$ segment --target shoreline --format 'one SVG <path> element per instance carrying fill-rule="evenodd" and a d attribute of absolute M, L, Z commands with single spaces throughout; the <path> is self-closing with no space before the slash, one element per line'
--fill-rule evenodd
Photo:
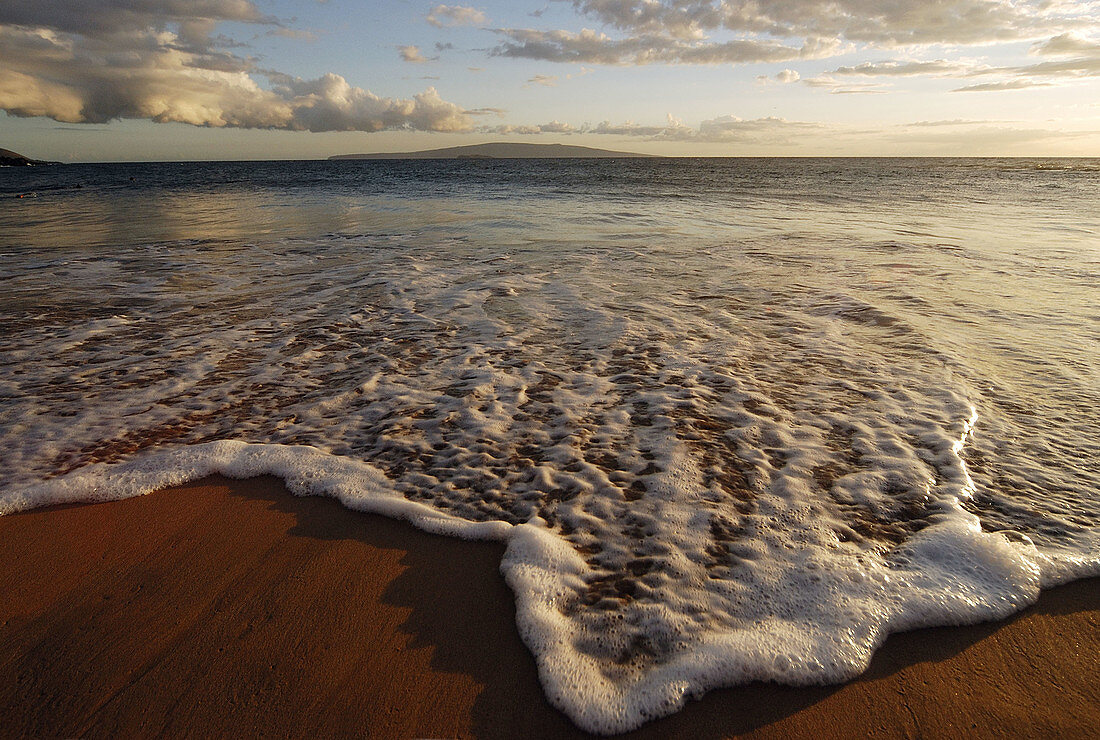
<path fill-rule="evenodd" d="M 276 477 L 231 480 L 215 476 L 146 496 L 116 502 L 55 507 L 0 517 L 0 556 L 7 565 L 0 578 L 0 736 L 351 735 L 378 737 L 587 737 L 545 701 L 531 656 L 516 633 L 514 599 L 498 571 L 504 545 L 429 535 L 403 522 L 345 509 L 330 499 L 292 497 Z M 809 688 L 756 684 L 711 692 L 682 710 L 623 737 L 791 737 L 923 736 L 1086 735 L 1100 722 L 1100 578 L 1046 590 L 1036 605 L 1002 622 L 925 629 L 890 636 L 864 675 L 846 684 Z"/>

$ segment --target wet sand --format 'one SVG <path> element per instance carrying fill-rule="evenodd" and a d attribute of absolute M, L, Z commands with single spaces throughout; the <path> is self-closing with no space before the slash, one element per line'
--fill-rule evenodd
<path fill-rule="evenodd" d="M 331 500 L 291 497 L 277 479 L 210 479 L 123 502 L 54 508 L 0 518 L 0 735 L 105 737 L 190 736 L 548 737 L 583 736 L 542 697 L 534 663 L 515 630 L 513 599 L 497 569 L 504 546 L 427 535 L 402 522 L 346 511 Z M 804 689 L 760 684 L 710 693 L 674 716 L 650 724 L 632 737 L 830 737 L 1089 736 L 1100 720 L 1100 578 L 1047 591 L 1036 606 L 1007 621 L 962 628 L 931 629 L 891 636 L 863 677 L 846 685 Z"/>

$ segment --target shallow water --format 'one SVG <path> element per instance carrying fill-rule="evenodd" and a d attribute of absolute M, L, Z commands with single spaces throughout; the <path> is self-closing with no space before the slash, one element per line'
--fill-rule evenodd
<path fill-rule="evenodd" d="M 799 684 L 843 680 L 860 672 L 884 635 L 902 628 L 1004 617 L 1034 600 L 1040 587 L 1100 572 L 1100 160 L 764 160 L 691 160 L 229 163 L 77 166 L 0 171 L 0 312 L 0 513 L 66 500 L 100 500 L 136 494 L 210 472 L 281 474 L 297 492 L 334 495 L 350 506 L 408 518 L 429 529 L 509 541 L 503 572 L 517 595 L 519 629 L 536 656 L 549 699 L 587 730 L 627 730 L 713 687 L 763 679 Z"/>

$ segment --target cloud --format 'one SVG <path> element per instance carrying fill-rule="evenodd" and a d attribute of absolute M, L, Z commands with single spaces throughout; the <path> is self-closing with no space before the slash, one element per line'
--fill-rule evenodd
<path fill-rule="evenodd" d="M 264 14 L 249 0 L 109 0 L 51 0 L 47 2 L 6 2 L 0 5 L 0 25 L 49 28 L 59 32 L 77 34 L 88 37 L 100 37 L 146 31 L 162 24 L 190 24 L 211 29 L 217 22 L 230 21 L 281 25 L 276 18 Z"/>
<path fill-rule="evenodd" d="M 556 120 L 545 124 L 537 125 L 504 125 L 482 128 L 480 132 L 504 135 L 512 134 L 527 135 L 552 134 L 571 134 L 581 132 L 585 130 Z"/>
<path fill-rule="evenodd" d="M 399 46 L 397 48 L 402 60 L 409 63 L 425 63 L 437 60 L 439 57 L 424 57 L 418 47 L 413 45 Z"/>
<path fill-rule="evenodd" d="M 484 12 L 471 7 L 458 5 L 454 6 L 436 5 L 426 17 L 427 22 L 436 27 L 472 26 L 483 25 L 489 22 Z"/>
<path fill-rule="evenodd" d="M 1013 128 L 996 121 L 923 121 L 891 127 L 855 128 L 830 123 L 797 121 L 774 117 L 744 119 L 734 116 L 724 116 L 703 121 L 693 128 L 670 115 L 664 126 L 604 123 L 580 130 L 585 133 L 635 138 L 653 142 L 684 142 L 690 144 L 726 145 L 733 151 L 757 154 L 793 153 L 806 154 L 840 153 L 859 155 L 874 153 L 891 156 L 901 154 L 1002 155 L 1006 152 L 1047 152 L 1053 154 L 1077 151 L 1081 141 L 1100 141 L 1100 132 Z"/>
<path fill-rule="evenodd" d="M 265 36 L 275 36 L 297 40 L 301 40 L 313 42 L 317 41 L 319 38 L 318 34 L 312 31 L 282 27 L 266 31 Z"/>
<path fill-rule="evenodd" d="M 442 99 L 433 87 L 409 99 L 382 98 L 368 91 L 349 85 L 343 77 L 329 73 L 316 80 L 284 79 L 273 91 L 290 106 L 292 115 L 280 128 L 316 131 L 378 131 L 386 129 L 405 129 L 448 132 L 469 131 L 472 127 L 464 109 Z"/>
<path fill-rule="evenodd" d="M 567 31 L 542 31 L 531 29 L 497 29 L 497 33 L 507 39 L 490 51 L 493 56 L 533 59 L 545 61 L 613 65 L 682 64 L 716 65 L 721 64 L 775 63 L 801 59 L 813 59 L 831 56 L 840 50 L 841 42 L 817 39 L 809 40 L 801 46 L 790 46 L 774 40 L 740 39 L 723 42 L 688 40 L 663 36 L 642 36 L 623 39 L 613 39 L 605 34 L 588 29 L 575 33 Z"/>
<path fill-rule="evenodd" d="M 789 69 L 784 69 L 777 73 L 771 77 L 767 75 L 758 75 L 756 78 L 760 84 L 765 85 L 773 83 L 784 84 L 788 84 L 796 82 L 800 80 L 800 75 L 797 71 Z"/>
<path fill-rule="evenodd" d="M 1016 90 L 1050 85 L 1057 81 L 1063 81 L 1100 76 L 1100 43 L 1076 34 L 1065 33 L 1034 44 L 1029 52 L 1034 56 L 1060 57 L 1056 59 L 1027 65 L 1007 66 L 992 66 L 965 59 L 950 59 L 865 62 L 857 65 L 840 67 L 816 79 L 803 81 L 813 86 L 826 87 L 841 85 L 834 76 L 849 77 L 909 77 L 956 78 L 995 77 L 1008 78 L 964 86 L 953 91 L 987 91 Z"/>
<path fill-rule="evenodd" d="M 892 2 L 871 2 L 864 0 L 636 0 L 572 0 L 575 11 L 635 36 L 658 35 L 681 39 L 699 39 L 715 31 L 762 34 L 777 38 L 830 38 L 885 46 L 920 44 L 981 44 L 1002 41 L 1036 38 L 1057 29 L 1088 23 L 1092 14 L 1091 3 L 1053 2 L 1049 0 L 950 0 L 896 0 Z"/>
<path fill-rule="evenodd" d="M 537 85 L 549 87 L 555 87 L 557 84 L 558 77 L 554 75 L 537 74 L 527 80 L 528 85 Z"/>
<path fill-rule="evenodd" d="M 946 122 L 941 126 L 934 122 L 927 126 L 911 124 L 893 132 L 886 131 L 879 133 L 883 140 L 903 146 L 910 151 L 927 151 L 939 154 L 958 154 L 964 156 L 1003 156 L 1005 152 L 1044 151 L 1056 153 L 1070 143 L 1084 139 L 1096 139 L 1100 133 L 1096 131 L 1069 131 L 1053 129 L 1030 129 L 1006 127 L 994 121 L 962 121 L 956 128 L 952 122 Z"/>
<path fill-rule="evenodd" d="M 1084 57 L 1048 62 L 1044 62 L 1032 65 L 1019 67 L 1008 67 L 997 70 L 1003 72 L 1011 72 L 1022 77 L 1056 77 L 1069 79 L 1084 77 L 1094 77 L 1100 75 L 1100 52 L 1091 57 Z"/>
<path fill-rule="evenodd" d="M 616 0 L 571 0 L 570 4 L 579 15 L 597 21 L 601 30 L 495 28 L 502 41 L 490 51 L 492 55 L 545 61 L 613 65 L 692 64 L 701 65 L 771 63 L 835 56 L 861 47 L 868 48 L 974 45 L 1033 40 L 1054 34 L 1064 35 L 1063 46 L 1084 42 L 1074 32 L 1096 27 L 1095 2 L 1066 0 L 894 0 L 885 3 L 866 0 Z M 914 68 L 912 75 L 935 73 L 931 62 L 924 72 Z"/>
<path fill-rule="evenodd" d="M 655 141 L 670 141 L 704 143 L 763 144 L 785 146 L 799 143 L 803 136 L 823 130 L 821 124 L 791 121 L 781 118 L 771 117 L 746 120 L 730 115 L 702 121 L 695 129 L 669 114 L 666 126 L 644 126 L 629 122 L 616 125 L 606 121 L 583 131 L 587 133 L 639 137 Z"/>
<path fill-rule="evenodd" d="M 987 125 L 994 122 L 990 121 L 986 121 L 959 119 L 953 119 L 952 120 L 918 121 L 905 124 L 903 126 L 919 128 L 930 128 L 947 127 L 964 126 Z"/>
<path fill-rule="evenodd" d="M 506 109 L 494 107 L 483 107 L 479 108 L 471 109 L 464 111 L 467 115 L 483 116 L 481 115 L 491 115 L 502 116 L 508 113 Z"/>
<path fill-rule="evenodd" d="M 940 59 L 927 61 L 894 61 L 868 62 L 853 66 L 840 67 L 830 73 L 838 75 L 874 77 L 879 76 L 934 76 L 939 77 L 972 75 L 982 70 L 972 62 Z"/>
<path fill-rule="evenodd" d="M 694 141 L 751 143 L 791 144 L 804 134 L 821 128 L 819 124 L 790 121 L 782 118 L 772 117 L 745 120 L 734 116 L 724 116 L 718 118 L 702 121 L 695 135 L 687 138 Z"/>
<path fill-rule="evenodd" d="M 819 124 L 790 121 L 780 118 L 741 119 L 735 116 L 724 116 L 702 121 L 697 127 L 688 126 L 671 114 L 663 125 L 642 125 L 629 121 L 616 124 L 606 120 L 598 124 L 577 126 L 556 120 L 543 124 L 508 124 L 478 127 L 478 132 L 502 135 L 582 134 L 638 138 L 650 141 L 702 143 L 770 145 L 786 146 L 802 141 L 803 137 L 824 131 L 826 127 Z"/>
<path fill-rule="evenodd" d="M 668 126 L 643 126 L 630 121 L 619 124 L 613 124 L 609 121 L 604 121 L 589 130 L 590 133 L 608 135 L 641 137 L 657 139 L 673 129 L 682 125 L 670 116 Z"/>
<path fill-rule="evenodd" d="M 993 69 L 967 60 L 894 60 L 867 62 L 851 66 L 843 66 L 812 78 L 801 79 L 802 83 L 810 87 L 826 89 L 830 94 L 839 95 L 868 94 L 884 94 L 889 91 L 879 82 L 852 82 L 850 78 L 880 79 L 900 77 L 932 77 L 936 78 L 951 77 L 955 78 L 977 75 Z"/>
<path fill-rule="evenodd" d="M 1012 80 L 975 84 L 954 89 L 952 92 L 972 92 L 995 91 L 1015 90 L 1039 87 L 1044 87 L 1051 86 L 1052 83 L 1046 82 L 1040 82 L 1024 79 L 1014 79 Z"/>
<path fill-rule="evenodd" d="M 1031 50 L 1031 54 L 1040 55 L 1067 56 L 1066 55 L 1094 57 L 1100 56 L 1100 41 L 1095 41 L 1074 33 L 1064 33 L 1034 45 Z"/>
<path fill-rule="evenodd" d="M 331 72 L 311 81 L 257 68 L 254 59 L 226 50 L 238 45 L 214 33 L 219 22 L 228 20 L 273 26 L 279 22 L 262 14 L 247 0 L 56 0 L 50 3 L 6 3 L 0 6 L 0 109 L 14 116 L 45 116 L 64 123 L 101 123 L 124 117 L 204 126 L 322 131 L 408 129 L 439 131 L 469 131 L 473 125 L 461 106 L 445 101 L 431 88 L 409 99 L 383 98 L 349 83 Z M 256 81 L 265 77 L 270 85 L 264 88 Z"/>
<path fill-rule="evenodd" d="M 807 87 L 824 89 L 831 94 L 882 94 L 887 92 L 880 83 L 874 82 L 856 83 L 846 80 L 840 80 L 832 76 L 832 72 L 810 78 L 802 78 L 798 81 Z"/>

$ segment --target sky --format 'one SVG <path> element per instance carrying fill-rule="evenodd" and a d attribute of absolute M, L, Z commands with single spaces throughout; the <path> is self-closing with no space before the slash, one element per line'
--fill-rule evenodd
<path fill-rule="evenodd" d="M 417 150 L 493 141 L 560 143 L 672 156 L 1100 156 L 1100 1 L 1040 0 L 518 0 L 465 4 L 336 0 L 0 0 L 0 146 L 36 158 L 70 161 L 309 159 L 344 153 Z"/>

